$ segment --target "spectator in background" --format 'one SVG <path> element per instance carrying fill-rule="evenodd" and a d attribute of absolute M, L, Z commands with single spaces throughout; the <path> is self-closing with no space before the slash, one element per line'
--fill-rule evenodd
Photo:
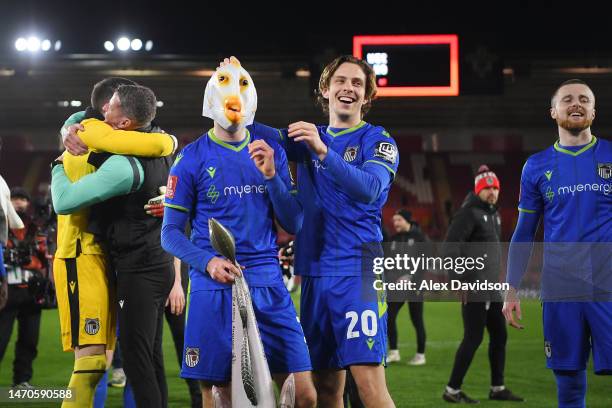
<path fill-rule="evenodd" d="M 8 232 L 9 228 L 14 229 L 23 229 L 24 227 L 23 223 L 13 207 L 10 198 L 10 191 L 4 179 L 0 175 L 0 255 L 3 255 L 3 250 L 6 246 L 8 238 Z M 0 310 L 6 305 L 8 293 L 8 287 L 6 277 L 6 272 L 3 263 L 0 263 Z M 0 137 L 0 152 L 2 148 L 2 140 Z"/>
<path fill-rule="evenodd" d="M 0 361 L 3 358 L 12 333 L 14 321 L 18 320 L 18 335 L 15 347 L 15 357 L 13 363 L 13 387 L 26 389 L 33 388 L 29 383 L 33 374 L 33 362 L 37 355 L 41 315 L 41 306 L 44 294 L 38 290 L 44 286 L 36 284 L 47 278 L 48 267 L 47 258 L 46 237 L 32 220 L 28 212 L 31 201 L 30 196 L 24 188 L 16 187 L 11 190 L 11 202 L 17 213 L 25 225 L 24 229 L 8 231 L 7 244 L 4 254 L 4 262 L 7 274 L 8 292 L 8 301 L 5 308 L 0 311 Z"/>
<path fill-rule="evenodd" d="M 399 252 L 405 253 L 410 252 L 415 243 L 420 243 L 427 242 L 428 238 L 422 231 L 416 221 L 412 219 L 412 213 L 404 209 L 399 209 L 393 217 L 393 224 L 396 234 L 391 237 L 391 248 L 392 256 Z M 415 299 L 408 302 L 410 317 L 416 333 L 417 341 L 417 351 L 415 355 L 408 363 L 411 365 L 422 365 L 426 364 L 425 351 L 426 334 L 423 316 L 423 295 L 418 291 Z M 387 362 L 399 362 L 401 358 L 398 347 L 398 337 L 396 320 L 399 312 L 405 302 L 388 302 L 388 333 L 390 349 L 387 358 Z M 422 270 L 411 276 L 411 280 L 418 283 L 422 278 Z"/>
<path fill-rule="evenodd" d="M 474 191 L 468 193 L 461 207 L 451 220 L 445 243 L 446 250 L 445 256 L 478 258 L 484 251 L 488 256 L 483 270 L 476 269 L 454 277 L 465 282 L 498 282 L 501 266 L 500 237 L 501 221 L 496 204 L 499 196 L 500 182 L 495 174 L 485 165 L 481 165 L 476 176 Z M 461 389 L 461 385 L 476 352 L 482 342 L 485 326 L 489 333 L 489 357 L 491 369 L 491 387 L 489 395 L 490 400 L 524 401 L 504 386 L 504 375 L 507 334 L 504 317 L 502 313 L 502 299 L 500 291 L 469 291 L 462 294 L 462 313 L 464 329 L 464 336 L 456 354 L 451 376 L 443 395 L 444 400 L 451 403 L 463 403 L 474 404 L 480 402 L 467 396 Z"/>

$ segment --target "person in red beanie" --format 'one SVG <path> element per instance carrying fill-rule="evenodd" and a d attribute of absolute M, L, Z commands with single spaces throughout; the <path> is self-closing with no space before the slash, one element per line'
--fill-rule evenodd
<path fill-rule="evenodd" d="M 469 192 L 461 207 L 451 220 L 445 243 L 445 255 L 456 259 L 460 257 L 475 258 L 482 256 L 483 250 L 487 255 L 484 269 L 475 269 L 451 277 L 457 279 L 463 282 L 499 282 L 499 273 L 501 269 L 501 251 L 499 245 L 500 241 L 501 221 L 496 204 L 498 200 L 500 189 L 500 180 L 486 165 L 481 165 L 475 177 L 474 191 Z M 443 395 L 444 400 L 451 403 L 478 403 L 478 401 L 469 397 L 460 388 L 474 356 L 482 341 L 485 327 L 489 334 L 489 357 L 491 369 L 491 386 L 488 399 L 508 401 L 524 401 L 504 386 L 505 353 L 507 337 L 505 319 L 502 313 L 503 300 L 500 291 L 472 291 L 463 292 L 461 306 L 464 329 L 464 336 L 456 354 L 451 376 Z"/>

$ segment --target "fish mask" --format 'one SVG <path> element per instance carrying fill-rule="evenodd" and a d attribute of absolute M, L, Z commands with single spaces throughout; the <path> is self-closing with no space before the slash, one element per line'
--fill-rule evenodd
<path fill-rule="evenodd" d="M 241 65 L 238 59 L 231 57 L 230 63 L 217 69 L 206 85 L 204 97 L 202 115 L 211 118 L 223 128 L 232 133 L 253 123 L 257 105 L 257 94 L 253 81 L 249 74 Z"/>

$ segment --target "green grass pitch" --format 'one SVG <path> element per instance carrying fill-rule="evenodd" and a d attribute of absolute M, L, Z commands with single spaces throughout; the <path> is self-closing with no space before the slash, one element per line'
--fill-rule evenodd
<path fill-rule="evenodd" d="M 462 334 L 460 307 L 459 303 L 426 303 L 425 308 L 425 320 L 428 338 L 426 355 L 427 365 L 413 368 L 405 363 L 415 352 L 415 338 L 406 307 L 402 309 L 398 318 L 401 362 L 392 364 L 386 370 L 387 380 L 392 397 L 398 407 L 440 407 L 451 406 L 440 399 L 449 376 L 454 356 Z M 463 388 L 471 397 L 481 400 L 481 405 L 498 408 L 513 407 L 556 407 L 556 389 L 552 371 L 545 369 L 540 304 L 536 302 L 523 302 L 525 330 L 519 331 L 509 328 L 506 369 L 506 385 L 518 394 L 528 399 L 525 403 L 501 403 L 488 400 L 489 372 L 486 335 L 465 380 Z M 61 387 L 66 385 L 71 372 L 73 361 L 73 354 L 61 352 L 59 334 L 59 324 L 56 310 L 43 311 L 39 353 L 35 362 L 33 384 L 40 387 Z M 170 333 L 166 327 L 164 335 L 164 352 L 169 391 L 169 407 L 189 407 L 189 396 L 186 384 L 178 376 L 178 367 Z M 589 366 L 587 407 L 592 408 L 612 408 L 612 376 L 595 376 Z M 0 387 L 10 386 L 16 326 L 12 338 L 0 368 Z M 106 407 L 122 407 L 121 390 L 111 388 Z M 21 404 L 0 404 L 7 407 L 43 407 L 60 405 L 47 403 Z"/>

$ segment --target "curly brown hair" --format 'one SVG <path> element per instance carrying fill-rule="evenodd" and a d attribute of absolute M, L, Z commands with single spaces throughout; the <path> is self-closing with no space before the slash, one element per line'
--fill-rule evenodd
<path fill-rule="evenodd" d="M 376 78 L 373 68 L 366 62 L 351 55 L 343 55 L 336 58 L 325 67 L 319 79 L 319 86 L 316 92 L 317 103 L 320 105 L 325 113 L 329 113 L 329 100 L 323 97 L 323 92 L 329 88 L 332 76 L 341 65 L 345 63 L 352 63 L 358 65 L 362 70 L 366 76 L 365 89 L 365 99 L 367 102 L 361 107 L 361 115 L 362 117 L 368 112 L 371 107 L 372 103 L 376 96 L 377 91 Z"/>

